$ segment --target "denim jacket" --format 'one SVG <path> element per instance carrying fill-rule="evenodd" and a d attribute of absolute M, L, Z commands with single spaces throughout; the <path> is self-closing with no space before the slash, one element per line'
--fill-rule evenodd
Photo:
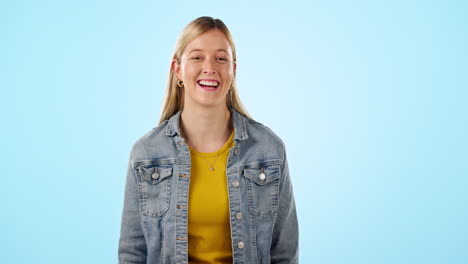
<path fill-rule="evenodd" d="M 290 178 L 284 142 L 269 128 L 239 113 L 234 108 L 230 108 L 235 131 L 233 140 L 235 144 L 229 151 L 226 170 L 226 179 L 228 194 L 233 263 L 257 263 L 261 264 L 272 263 L 298 263 L 298 225 L 293 190 Z M 185 141 L 180 135 L 179 124 L 181 110 L 137 140 L 132 147 L 127 172 L 124 201 L 118 252 L 119 263 L 188 263 L 188 200 L 191 165 L 190 152 Z"/>

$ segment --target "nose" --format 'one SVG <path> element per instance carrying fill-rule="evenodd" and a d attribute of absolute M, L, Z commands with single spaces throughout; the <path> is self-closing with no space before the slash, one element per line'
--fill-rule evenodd
<path fill-rule="evenodd" d="M 214 74 L 217 72 L 213 70 L 204 70 L 203 73 L 206 74 Z"/>
<path fill-rule="evenodd" d="M 216 72 L 215 65 L 213 61 L 209 59 L 206 59 L 203 65 L 203 73 L 206 74 L 215 74 Z"/>

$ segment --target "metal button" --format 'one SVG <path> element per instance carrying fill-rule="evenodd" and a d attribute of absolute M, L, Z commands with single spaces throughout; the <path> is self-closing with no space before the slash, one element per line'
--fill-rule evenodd
<path fill-rule="evenodd" d="M 262 171 L 259 175 L 259 179 L 263 181 L 264 179 L 265 181 L 266 176 Z"/>
<path fill-rule="evenodd" d="M 242 219 L 242 213 L 241 212 L 237 212 L 235 216 L 236 216 L 237 219 Z"/>
<path fill-rule="evenodd" d="M 237 155 L 239 154 L 239 150 L 237 147 L 234 151 L 234 154 Z"/>
<path fill-rule="evenodd" d="M 241 249 L 244 248 L 244 244 L 241 240 L 241 242 L 238 242 L 237 246 L 239 246 L 237 247 Z"/>
<path fill-rule="evenodd" d="M 239 182 L 235 180 L 235 181 L 232 182 L 232 186 L 237 188 L 238 186 L 239 188 Z"/>
<path fill-rule="evenodd" d="M 154 179 L 158 179 L 159 178 L 159 174 L 156 172 L 155 171 L 152 175 L 153 180 Z"/>

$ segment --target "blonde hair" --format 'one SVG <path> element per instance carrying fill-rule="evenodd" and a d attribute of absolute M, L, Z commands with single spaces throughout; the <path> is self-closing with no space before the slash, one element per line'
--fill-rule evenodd
<path fill-rule="evenodd" d="M 236 60 L 236 52 L 234 42 L 229 30 L 221 20 L 206 16 L 202 16 L 195 19 L 185 26 L 177 40 L 171 62 L 172 66 L 172 60 L 176 59 L 178 63 L 180 63 L 180 59 L 185 48 L 189 43 L 200 35 L 211 30 L 218 30 L 224 33 L 232 49 L 233 61 L 235 64 Z M 183 88 L 177 86 L 177 78 L 170 65 L 169 75 L 164 102 L 159 122 L 159 125 L 183 108 L 184 100 Z M 252 118 L 248 113 L 241 102 L 236 85 L 235 78 L 235 71 L 231 86 L 227 94 L 226 102 L 228 107 L 232 107 L 238 112 L 247 117 Z"/>

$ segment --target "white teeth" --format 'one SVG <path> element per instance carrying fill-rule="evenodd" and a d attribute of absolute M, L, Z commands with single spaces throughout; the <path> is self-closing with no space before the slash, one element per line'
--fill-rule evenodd
<path fill-rule="evenodd" d="M 218 82 L 214 81 L 208 81 L 202 80 L 198 82 L 199 84 L 207 86 L 218 86 Z"/>

